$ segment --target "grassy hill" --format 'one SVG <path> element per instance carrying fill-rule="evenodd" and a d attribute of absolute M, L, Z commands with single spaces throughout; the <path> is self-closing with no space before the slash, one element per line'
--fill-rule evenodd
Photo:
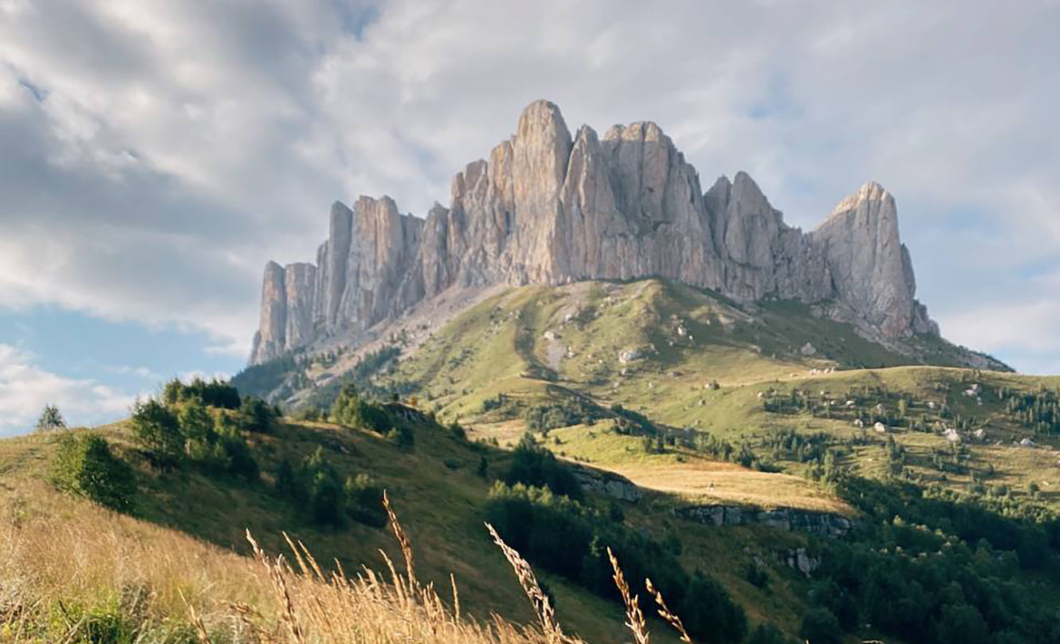
<path fill-rule="evenodd" d="M 815 317 L 806 307 L 785 301 L 740 306 L 707 292 L 664 281 L 646 280 L 627 284 L 588 282 L 556 288 L 524 287 L 489 298 L 460 315 L 372 382 L 381 387 L 414 393 L 423 407 L 471 426 L 474 435 L 513 444 L 528 427 L 527 418 L 539 408 L 564 408 L 567 418 L 550 424 L 582 436 L 577 448 L 557 449 L 606 468 L 616 468 L 644 485 L 652 481 L 622 465 L 614 451 L 589 448 L 578 425 L 585 414 L 607 419 L 615 405 L 643 416 L 661 428 L 694 430 L 752 450 L 759 461 L 804 476 L 809 468 L 778 453 L 776 436 L 794 433 L 818 442 L 820 454 L 835 447 L 844 466 L 855 472 L 882 477 L 888 470 L 888 445 L 893 439 L 903 451 L 902 476 L 925 484 L 938 483 L 959 490 L 998 490 L 1035 496 L 1051 506 L 1060 501 L 1060 454 L 1053 453 L 1060 424 L 1027 423 L 1026 412 L 1011 408 L 1016 395 L 1042 395 L 1048 404 L 1055 403 L 1060 379 L 961 367 L 982 357 L 934 337 L 918 336 L 889 347 L 865 339 L 850 326 Z M 690 461 L 666 465 L 669 480 L 701 481 L 702 464 Z M 636 450 L 636 440 L 627 440 L 623 450 Z M 877 421 L 884 421 L 886 432 L 873 431 Z M 812 502 L 788 498 L 795 507 Z M 1017 445 L 1026 438 L 1035 445 Z"/>
<path fill-rule="evenodd" d="M 417 422 L 414 447 L 404 448 L 371 431 L 315 422 L 277 422 L 269 432 L 246 435 L 263 475 L 256 483 L 190 463 L 170 472 L 153 467 L 124 422 L 91 431 L 105 437 L 116 453 L 133 465 L 138 489 L 128 515 L 121 515 L 56 491 L 48 481 L 59 438 L 54 434 L 39 434 L 0 441 L 0 511 L 11 547 L 0 586 L 12 592 L 25 617 L 34 616 L 25 641 L 50 641 L 85 614 L 134 625 L 139 618 L 152 625 L 152 637 L 173 631 L 172 641 L 185 641 L 189 603 L 219 638 L 234 619 L 228 604 L 244 602 L 263 614 L 265 621 L 282 619 L 264 578 L 246 561 L 251 552 L 245 531 L 249 529 L 267 553 L 292 555 L 283 534 L 304 543 L 325 568 L 355 574 L 366 566 L 388 575 L 380 550 L 399 563 L 403 554 L 389 531 L 347 520 L 340 526 L 318 526 L 275 493 L 275 474 L 284 460 L 298 463 L 319 448 L 342 477 L 366 472 L 387 491 L 415 549 L 417 575 L 433 586 L 451 608 L 450 574 L 458 585 L 461 611 L 485 624 L 495 613 L 516 624 L 534 624 L 534 613 L 507 561 L 490 540 L 483 524 L 492 483 L 507 468 L 511 453 L 458 437 L 426 419 Z M 775 580 L 767 593 L 744 580 L 745 567 L 760 553 L 780 553 L 805 546 L 808 536 L 753 527 L 735 529 L 719 534 L 696 529 L 663 514 L 664 494 L 621 505 L 625 524 L 663 539 L 680 537 L 682 563 L 719 579 L 753 619 L 778 624 L 794 633 L 802 610 L 800 574 L 779 562 L 770 565 Z M 623 607 L 589 592 L 564 577 L 539 569 L 538 574 L 551 593 L 565 631 L 593 642 L 619 641 L 625 637 Z M 676 641 L 661 622 L 650 621 L 657 641 Z M 144 593 L 142 607 L 128 607 L 129 592 Z M 607 507 L 609 500 L 591 495 L 585 503 Z M 486 477 L 478 470 L 483 459 L 489 464 Z M 62 612 L 70 611 L 74 622 L 68 623 Z"/>
<path fill-rule="evenodd" d="M 649 575 L 664 588 L 700 641 L 739 641 L 741 633 L 723 629 L 738 611 L 747 617 L 747 642 L 860 642 L 1060 643 L 1060 451 L 1060 379 L 969 368 L 969 364 L 1003 365 L 930 336 L 882 345 L 791 302 L 738 305 L 710 293 L 655 279 L 625 284 L 590 282 L 555 288 L 527 287 L 492 294 L 410 344 L 396 333 L 337 378 L 327 370 L 349 358 L 295 356 L 249 369 L 233 382 L 254 394 L 292 393 L 304 405 L 260 432 L 224 420 L 242 411 L 211 410 L 226 439 L 193 449 L 184 465 L 166 470 L 125 421 L 96 431 L 132 469 L 137 491 L 125 515 L 61 493 L 49 481 L 63 439 L 49 433 L 0 441 L 0 511 L 8 549 L 1 550 L 0 641 L 52 641 L 90 624 L 109 624 L 162 641 L 232 641 L 253 641 L 253 628 L 276 628 L 281 641 L 299 641 L 290 625 L 300 619 L 325 641 L 391 641 L 408 627 L 423 641 L 525 641 L 519 630 L 538 621 L 519 581 L 483 526 L 489 520 L 530 560 L 566 632 L 593 642 L 628 641 L 622 600 L 611 583 L 604 546 L 614 546 L 649 616 L 654 614 L 640 580 Z M 403 550 L 382 524 L 351 514 L 320 522 L 316 494 L 292 493 L 292 471 L 306 485 L 371 477 L 371 487 L 348 487 L 347 496 L 385 488 L 413 546 L 423 605 L 402 599 Z M 249 528 L 268 555 L 298 559 L 284 533 L 305 544 L 323 567 L 325 579 L 265 566 L 245 537 Z M 232 459 L 244 443 L 259 475 L 213 466 L 219 449 Z M 329 625 L 321 605 L 375 617 Z M 653 641 L 677 641 L 670 627 L 650 617 Z M 353 383 L 369 406 L 352 408 L 340 390 Z M 326 578 L 339 570 L 367 575 L 359 584 Z M 288 581 L 295 608 L 276 589 L 277 574 Z M 186 408 L 177 395 L 170 405 L 185 423 Z M 828 537 L 811 525 L 847 526 Z M 393 576 L 379 553 L 398 563 Z M 460 619 L 450 586 L 458 587 Z"/>

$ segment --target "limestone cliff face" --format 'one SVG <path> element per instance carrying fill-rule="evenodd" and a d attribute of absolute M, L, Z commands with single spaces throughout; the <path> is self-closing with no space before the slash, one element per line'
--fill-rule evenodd
<path fill-rule="evenodd" d="M 487 159 L 471 162 L 453 178 L 449 208 L 435 203 L 425 220 L 401 213 L 392 199 L 360 197 L 352 209 L 336 201 L 331 210 L 329 238 L 318 250 L 316 264 L 267 265 L 263 287 L 260 325 L 250 363 L 260 363 L 339 332 L 364 330 L 454 286 L 557 284 L 586 279 L 627 279 L 652 276 L 670 278 L 717 291 L 741 302 L 780 297 L 820 305 L 831 315 L 884 338 L 938 332 L 915 296 L 915 282 L 909 251 L 900 243 L 894 198 L 873 182 L 842 201 L 818 228 L 808 234 L 788 226 L 748 174 L 720 178 L 704 194 L 696 171 L 654 122 L 611 127 L 602 137 L 585 125 L 572 137 L 556 105 L 539 100 L 523 110 L 514 135 L 494 148 Z"/>

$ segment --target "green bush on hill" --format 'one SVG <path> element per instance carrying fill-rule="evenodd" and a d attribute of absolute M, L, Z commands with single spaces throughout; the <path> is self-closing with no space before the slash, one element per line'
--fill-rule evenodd
<path fill-rule="evenodd" d="M 336 423 L 350 427 L 368 429 L 377 433 L 385 435 L 391 428 L 390 420 L 385 411 L 379 406 L 362 399 L 356 387 L 351 384 L 346 384 L 342 389 L 331 408 L 330 417 Z"/>
<path fill-rule="evenodd" d="M 537 444 L 532 434 L 526 433 L 514 449 L 509 467 L 503 478 L 508 485 L 522 484 L 531 487 L 546 487 L 556 494 L 578 500 L 582 498 L 581 486 L 568 467 L 558 461 L 552 452 Z"/>
<path fill-rule="evenodd" d="M 248 396 L 243 398 L 239 408 L 237 419 L 240 428 L 246 431 L 261 433 L 268 433 L 274 419 L 279 417 L 280 413 L 262 399 Z"/>
<path fill-rule="evenodd" d="M 242 407 L 234 416 L 227 409 L 211 410 L 197 397 L 191 397 L 171 408 L 154 399 L 136 403 L 131 421 L 134 435 L 149 459 L 161 469 L 171 469 L 189 461 L 214 472 L 229 472 L 243 477 L 252 482 L 258 479 L 259 467 L 240 429 L 248 424 Z M 265 417 L 271 421 L 272 411 L 268 405 L 258 406 L 253 408 L 265 409 Z"/>
<path fill-rule="evenodd" d="M 382 490 L 364 472 L 343 481 L 336 469 L 327 461 L 322 448 L 318 447 L 313 453 L 306 457 L 296 470 L 287 459 L 281 462 L 275 477 L 275 488 L 277 495 L 292 502 L 305 518 L 318 525 L 343 526 L 348 518 L 363 524 L 375 527 L 386 526 L 387 516 L 382 504 Z"/>
<path fill-rule="evenodd" d="M 51 469 L 51 480 L 55 486 L 67 492 L 82 495 L 102 505 L 120 511 L 127 511 L 131 509 L 136 489 L 135 478 L 131 467 L 124 461 L 113 454 L 105 438 L 93 433 L 70 434 L 61 435 Z"/>
<path fill-rule="evenodd" d="M 145 401 L 137 401 L 134 406 L 131 421 L 133 432 L 137 440 L 152 462 L 160 468 L 167 469 L 178 466 L 185 458 L 185 438 L 177 415 L 158 400 L 152 398 Z"/>
<path fill-rule="evenodd" d="M 607 416 L 600 407 L 579 398 L 564 398 L 548 404 L 536 405 L 526 409 L 523 416 L 529 429 L 535 431 L 546 431 L 579 424 L 591 424 L 596 420 Z M 484 401 L 484 408 L 489 401 Z"/>

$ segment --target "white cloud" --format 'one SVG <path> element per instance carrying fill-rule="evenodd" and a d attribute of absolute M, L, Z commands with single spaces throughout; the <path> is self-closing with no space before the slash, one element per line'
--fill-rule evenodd
<path fill-rule="evenodd" d="M 108 318 L 206 329 L 216 337 L 212 350 L 245 355 L 255 323 L 261 265 L 268 259 L 287 261 L 310 259 L 326 228 L 327 205 L 333 200 L 389 192 L 404 210 L 423 213 L 434 200 L 446 202 L 451 176 L 512 132 L 519 109 L 535 98 L 550 98 L 562 107 L 571 127 L 654 119 L 667 130 L 709 183 L 719 174 L 747 169 L 792 222 L 811 227 L 840 199 L 868 179 L 877 179 L 896 194 L 924 299 L 962 343 L 981 339 L 965 321 L 983 302 L 982 287 L 999 306 L 1025 306 L 1020 267 L 1060 255 L 1060 227 L 1054 178 L 1060 174 L 1060 134 L 1052 109 L 1060 100 L 1060 46 L 1054 36 L 1060 4 L 1035 1 L 1003 6 L 993 2 L 785 3 L 707 3 L 691 0 L 666 5 L 602 0 L 508 3 L 492 0 L 357 2 L 198 3 L 139 0 L 5 2 L 0 0 L 0 222 L 0 308 L 54 303 Z M 974 213 L 983 228 L 952 237 L 959 213 Z M 1036 326 L 1027 331 L 1046 344 L 1057 332 Z"/>
<path fill-rule="evenodd" d="M 0 344 L 0 435 L 24 433 L 31 430 L 41 409 L 48 404 L 57 404 L 68 422 L 76 425 L 100 423 L 116 419 L 125 415 L 136 397 L 90 379 L 79 380 L 67 378 L 43 369 L 35 364 L 33 355 L 10 345 Z"/>

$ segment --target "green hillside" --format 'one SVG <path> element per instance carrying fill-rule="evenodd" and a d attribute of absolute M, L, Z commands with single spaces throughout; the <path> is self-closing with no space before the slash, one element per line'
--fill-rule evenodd
<path fill-rule="evenodd" d="M 341 378 L 316 382 L 300 369 L 332 359 L 295 356 L 249 369 L 232 382 L 247 394 L 305 385 L 303 406 L 275 419 L 271 407 L 220 382 L 167 386 L 161 401 L 137 408 L 134 418 L 99 430 L 48 433 L 0 441 L 0 515 L 19 555 L 0 585 L 17 589 L 18 625 L 43 642 L 74 629 L 76 615 L 185 632 L 189 601 L 224 641 L 249 641 L 232 628 L 233 609 L 280 628 L 284 608 L 267 603 L 268 577 L 245 582 L 249 528 L 267 552 L 292 554 L 283 533 L 304 543 L 329 571 L 388 570 L 379 553 L 403 561 L 379 504 L 385 488 L 415 548 L 418 576 L 436 590 L 459 585 L 460 610 L 483 623 L 498 614 L 505 628 L 535 622 L 535 615 L 510 567 L 484 530 L 486 520 L 534 566 L 565 630 L 593 643 L 628 640 L 621 598 L 613 586 L 606 548 L 613 548 L 641 602 L 651 600 L 641 580 L 649 576 L 702 642 L 940 642 L 949 643 L 1060 642 L 1060 451 L 1060 379 L 967 368 L 990 360 L 931 337 L 914 337 L 886 347 L 790 302 L 741 306 L 706 292 L 658 280 L 512 289 L 477 303 L 415 345 L 395 336 Z M 107 476 L 55 476 L 94 458 L 106 464 Z M 138 565 L 92 565 L 106 543 Z M 71 541 L 93 545 L 71 562 L 66 545 L 27 558 L 23 552 Z M 121 510 L 120 515 L 59 491 L 86 494 L 103 480 L 94 498 Z M 129 607 L 129 585 L 147 587 L 148 609 Z M 652 618 L 653 641 L 677 641 L 671 628 Z M 198 564 L 160 554 L 177 550 Z M 0 641 L 13 632 L 0 617 Z M 492 635 L 481 641 L 520 641 Z"/>
<path fill-rule="evenodd" d="M 379 551 L 400 562 L 401 554 L 388 530 L 346 518 L 336 525 L 320 524 L 277 491 L 282 463 L 303 463 L 319 450 L 341 479 L 367 473 L 378 487 L 386 489 L 416 549 L 418 576 L 440 588 L 448 588 L 451 573 L 459 586 L 462 611 L 484 621 L 494 614 L 522 623 L 534 623 L 531 607 L 504 557 L 491 542 L 482 523 L 489 518 L 490 490 L 509 468 L 512 453 L 463 438 L 458 431 L 435 423 L 410 407 L 380 406 L 411 431 L 412 443 L 403 445 L 368 428 L 348 428 L 324 422 L 275 421 L 266 432 L 243 432 L 261 474 L 257 480 L 217 470 L 190 457 L 174 470 L 159 469 L 137 439 L 128 420 L 96 430 L 74 430 L 74 436 L 101 435 L 121 458 L 133 466 L 137 489 L 127 513 L 134 520 L 138 540 L 168 539 L 171 532 L 193 537 L 194 548 L 209 547 L 244 555 L 250 554 L 245 532 L 248 528 L 269 552 L 287 552 L 283 534 L 306 543 L 318 560 L 351 572 L 366 566 L 386 572 Z M 662 495 L 627 504 L 588 493 L 581 504 L 615 515 L 628 533 L 637 530 L 661 542 L 681 544 L 675 562 L 718 579 L 747 612 L 752 624 L 762 620 L 796 632 L 803 607 L 800 575 L 782 562 L 784 552 L 807 545 L 807 535 L 750 527 L 715 533 L 693 528 L 661 511 L 670 503 Z M 64 433 L 46 433 L 0 441 L 0 516 L 18 518 L 19 530 L 29 530 L 61 520 L 76 526 L 108 522 L 108 511 L 62 495 L 49 483 Z M 557 604 L 558 617 L 568 631 L 593 642 L 620 641 L 624 633 L 622 605 L 590 592 L 576 582 L 545 570 L 538 571 Z M 768 566 L 774 582 L 767 592 L 746 581 L 745 570 L 757 554 L 769 552 L 778 558 Z M 86 604 L 85 610 L 108 610 L 109 595 L 122 589 L 100 590 L 81 580 L 76 594 L 65 601 Z M 661 622 L 653 624 L 657 641 L 676 641 Z M 240 591 L 220 600 L 261 601 Z M 204 570 L 201 574 L 230 574 L 223 570 Z M 754 555 L 745 548 L 754 543 Z M 228 412 L 213 410 L 220 418 Z"/>

